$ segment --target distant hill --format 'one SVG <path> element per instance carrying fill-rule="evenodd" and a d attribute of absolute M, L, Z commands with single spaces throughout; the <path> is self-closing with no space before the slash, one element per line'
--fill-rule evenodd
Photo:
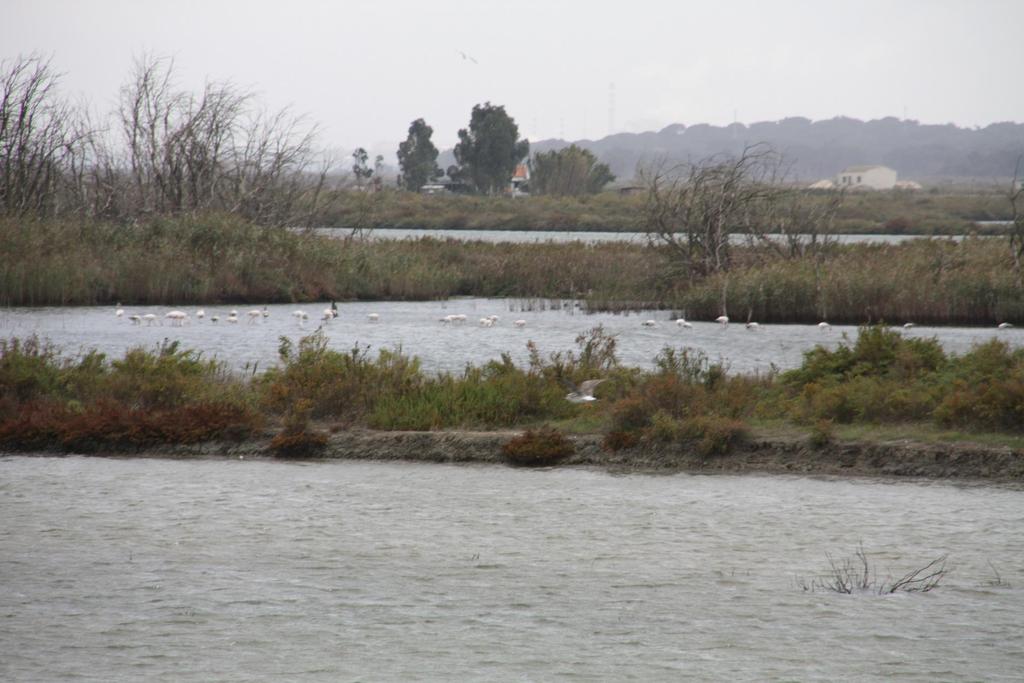
<path fill-rule="evenodd" d="M 737 153 L 747 144 L 766 142 L 784 154 L 793 164 L 791 174 L 795 179 L 811 181 L 831 177 L 848 165 L 881 164 L 896 169 L 901 179 L 929 182 L 959 181 L 989 183 L 1011 178 L 1017 158 L 1024 153 L 1024 123 L 996 123 L 979 129 L 963 128 L 952 125 L 927 125 L 891 117 L 868 121 L 842 117 L 819 121 L 795 117 L 779 121 L 723 126 L 673 124 L 657 132 L 614 134 L 601 139 L 568 141 L 556 139 L 531 141 L 531 154 L 561 148 L 573 143 L 590 150 L 609 166 L 621 182 L 633 178 L 638 165 L 663 159 L 679 161 L 696 160 L 720 153 Z"/>

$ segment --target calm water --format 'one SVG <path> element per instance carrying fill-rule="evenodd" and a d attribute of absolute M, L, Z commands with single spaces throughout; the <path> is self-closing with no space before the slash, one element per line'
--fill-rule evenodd
<path fill-rule="evenodd" d="M 418 239 L 424 237 L 470 241 L 526 243 L 551 241 L 558 242 L 581 241 L 587 243 L 610 242 L 632 242 L 642 244 L 647 242 L 646 233 L 625 231 L 601 231 L 591 232 L 556 230 L 477 230 L 455 229 L 376 229 L 369 234 L 375 239 Z M 886 234 L 850 234 L 831 236 L 838 242 L 844 244 L 869 243 L 897 243 L 917 239 L 930 239 L 930 236 Z M 325 235 L 342 237 L 351 234 L 351 228 L 316 228 L 317 232 Z M 731 235 L 734 244 L 742 244 L 748 240 L 747 235 Z M 963 239 L 959 236 L 941 236 L 940 239 Z"/>
<path fill-rule="evenodd" d="M 699 680 L 748 681 L 1020 681 L 1024 660 L 1024 491 L 991 487 L 757 476 L 615 476 L 587 469 L 525 471 L 494 467 L 335 462 L 288 464 L 264 461 L 200 461 L 0 457 L 0 679 L 7 681 L 550 681 L 656 681 Z M 827 568 L 826 553 L 846 558 L 861 541 L 883 576 L 902 573 L 948 553 L 950 574 L 932 593 L 890 596 L 805 593 L 796 584 Z"/>
<path fill-rule="evenodd" d="M 427 370 L 461 370 L 466 363 L 481 364 L 508 352 L 518 364 L 528 362 L 527 341 L 534 340 L 543 354 L 575 348 L 576 336 L 600 324 L 617 336 L 620 359 L 627 365 L 648 366 L 663 346 L 688 347 L 704 351 L 712 361 L 724 360 L 734 372 L 747 372 L 799 366 L 803 352 L 817 345 L 836 346 L 845 333 L 856 339 L 856 328 L 836 326 L 827 334 L 814 325 L 763 325 L 756 331 L 747 330 L 743 324 L 732 324 L 726 329 L 713 322 L 693 322 L 693 329 L 681 329 L 672 322 L 668 311 L 624 315 L 583 313 L 570 303 L 545 310 L 522 310 L 550 303 L 505 299 L 457 299 L 444 302 L 387 302 L 339 304 L 340 317 L 325 326 L 331 347 L 347 351 L 357 344 L 370 346 L 374 354 L 378 348 L 402 348 L 406 353 L 419 356 Z M 179 340 L 184 346 L 224 360 L 239 369 L 257 364 L 260 369 L 276 362 L 280 336 L 296 340 L 318 328 L 321 313 L 329 301 L 299 305 L 270 305 L 270 317 L 249 325 L 245 309 L 239 309 L 241 321 L 233 325 L 225 322 L 229 307 L 206 308 L 207 319 L 183 326 L 130 324 L 127 314 L 155 313 L 162 319 L 169 307 L 127 307 L 124 319 L 115 318 L 113 307 L 85 307 L 0 310 L 0 338 L 38 336 L 50 339 L 69 354 L 93 347 L 119 358 L 131 346 L 154 347 L 164 339 Z M 963 353 L 974 344 L 998 336 L 1015 346 L 1024 345 L 1024 329 L 918 327 L 904 333 L 912 336 L 937 337 L 948 351 Z M 438 318 L 462 313 L 469 319 L 462 325 L 443 325 Z M 478 320 L 491 314 L 501 317 L 493 328 L 479 327 Z M 298 308 L 307 311 L 311 319 L 300 326 L 292 314 Z M 657 327 L 641 327 L 642 320 L 656 319 Z M 523 329 L 511 325 L 516 318 L 527 321 Z M 369 313 L 378 313 L 379 322 L 369 322 Z M 216 325 L 209 320 L 215 314 L 222 318 Z"/>

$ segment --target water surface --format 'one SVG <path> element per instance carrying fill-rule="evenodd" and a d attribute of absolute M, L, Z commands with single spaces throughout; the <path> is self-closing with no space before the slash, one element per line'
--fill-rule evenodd
<path fill-rule="evenodd" d="M 855 340 L 856 326 L 836 326 L 824 333 L 817 325 L 760 325 L 755 332 L 741 323 L 723 327 L 713 322 L 695 320 L 689 330 L 676 326 L 669 311 L 650 311 L 632 314 L 584 313 L 574 302 L 471 298 L 429 302 L 360 302 L 339 304 L 340 317 L 323 325 L 331 348 L 343 351 L 368 346 L 374 355 L 381 348 L 397 349 L 421 358 L 427 371 L 460 371 L 467 363 L 482 364 L 508 353 L 518 365 L 528 362 L 527 342 L 533 340 L 543 354 L 574 349 L 576 337 L 599 324 L 617 337 L 619 360 L 630 366 L 651 367 L 655 356 L 666 346 L 695 349 L 739 372 L 768 372 L 773 366 L 784 369 L 799 366 L 804 352 L 819 344 L 834 348 L 846 335 Z M 241 309 L 239 324 L 225 323 L 230 307 L 205 308 L 205 319 L 196 318 L 196 308 L 181 308 L 190 314 L 191 323 L 173 328 L 163 317 L 171 307 L 125 307 L 126 316 L 117 318 L 113 307 L 58 307 L 0 310 L 0 338 L 36 335 L 52 341 L 70 354 L 93 347 L 118 358 L 133 345 L 153 348 L 167 338 L 225 361 L 235 369 L 263 369 L 276 362 L 281 336 L 296 341 L 322 324 L 319 319 L 329 302 L 317 302 L 299 305 L 269 305 L 269 317 L 258 316 L 251 325 L 246 312 L 263 307 Z M 997 337 L 1017 346 L 1024 344 L 1024 329 L 997 330 L 993 328 L 918 327 L 902 332 L 913 337 L 936 337 L 949 352 L 964 353 L 976 343 Z M 133 325 L 128 315 L 154 313 L 163 324 Z M 452 314 L 467 315 L 465 324 L 445 325 L 439 319 Z M 493 327 L 480 327 L 479 318 L 497 314 L 500 318 Z M 301 324 L 292 313 L 304 309 L 310 318 Z M 514 327 L 513 320 L 526 320 L 525 328 Z M 645 320 L 655 320 L 655 327 L 642 327 Z M 371 312 L 379 316 L 375 323 L 368 319 Z M 220 323 L 210 322 L 213 315 L 220 315 Z"/>
<path fill-rule="evenodd" d="M 425 237 L 469 241 L 525 243 L 566 242 L 580 241 L 585 243 L 626 242 L 641 244 L 647 243 L 647 233 L 630 231 L 521 230 L 405 228 L 380 228 L 367 233 L 373 238 L 388 240 L 417 239 Z M 838 234 L 827 237 L 841 244 L 880 243 L 894 244 L 917 239 L 946 239 L 961 240 L 963 236 L 938 236 L 895 234 Z M 319 234 L 336 237 L 346 237 L 353 232 L 348 228 L 315 228 Z M 734 234 L 729 236 L 734 244 L 744 244 L 751 240 L 748 235 Z M 785 239 L 780 235 L 771 235 L 767 237 L 781 240 Z"/>
<path fill-rule="evenodd" d="M 1024 491 L 993 487 L 776 476 L 615 476 L 588 469 L 525 471 L 496 467 L 337 462 L 294 464 L 272 462 L 0 457 L 0 650 L 0 679 L 7 681 L 268 680 L 327 681 L 664 681 L 691 680 L 766 681 L 1019 681 L 1024 659 Z M 861 541 L 884 579 L 948 553 L 950 573 L 938 590 L 925 594 L 888 596 L 806 593 L 797 584 L 827 567 L 826 552 L 843 558 L 855 550 Z"/>

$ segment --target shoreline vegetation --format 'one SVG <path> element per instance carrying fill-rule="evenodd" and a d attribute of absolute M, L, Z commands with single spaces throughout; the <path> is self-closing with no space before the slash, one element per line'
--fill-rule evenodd
<path fill-rule="evenodd" d="M 577 349 L 544 354 L 532 344 L 530 364 L 519 368 L 507 357 L 457 373 L 426 374 L 415 358 L 383 349 L 375 358 L 357 347 L 348 352 L 332 351 L 320 331 L 294 344 L 282 338 L 279 364 L 256 375 L 241 377 L 173 342 L 149 350 L 137 347 L 115 360 L 93 351 L 71 358 L 37 338 L 0 341 L 0 452 L 118 454 L 178 457 L 268 457 L 396 459 L 438 462 L 503 462 L 516 465 L 592 465 L 618 470 L 721 472 L 783 472 L 979 479 L 1020 482 L 1024 477 L 1024 352 L 993 339 L 960 356 L 947 355 L 936 341 L 910 338 L 884 326 L 871 326 L 833 350 L 818 347 L 807 353 L 800 367 L 777 375 L 733 375 L 693 350 L 664 348 L 651 372 L 618 364 L 615 338 L 596 327 L 577 339 Z M 580 405 L 565 400 L 562 380 L 576 381 L 603 378 L 594 404 Z"/>
<path fill-rule="evenodd" d="M 80 219 L 0 218 L 0 306 L 167 305 L 298 302 L 332 300 L 431 300 L 462 296 L 576 300 L 591 311 L 665 309 L 690 319 L 713 320 L 725 312 L 734 319 L 773 323 L 820 323 L 867 324 L 880 322 L 940 325 L 1024 324 L 1024 306 L 1012 252 L 1003 239 L 915 240 L 899 244 L 818 244 L 811 254 L 791 253 L 755 240 L 732 249 L 730 270 L 699 275 L 680 271 L 669 247 L 649 244 L 556 242 L 520 244 L 440 239 L 373 240 L 357 232 L 338 237 L 255 224 L 231 214 L 204 213 L 171 217 L 151 217 L 127 224 Z"/>

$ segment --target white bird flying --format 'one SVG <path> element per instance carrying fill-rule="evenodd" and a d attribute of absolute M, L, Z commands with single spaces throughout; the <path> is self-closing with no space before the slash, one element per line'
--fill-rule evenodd
<path fill-rule="evenodd" d="M 570 392 L 564 397 L 572 403 L 583 403 L 592 402 L 597 400 L 593 395 L 595 390 L 598 385 L 605 381 L 604 379 L 592 379 L 583 382 L 578 386 L 566 378 L 560 376 L 559 381 Z"/>

